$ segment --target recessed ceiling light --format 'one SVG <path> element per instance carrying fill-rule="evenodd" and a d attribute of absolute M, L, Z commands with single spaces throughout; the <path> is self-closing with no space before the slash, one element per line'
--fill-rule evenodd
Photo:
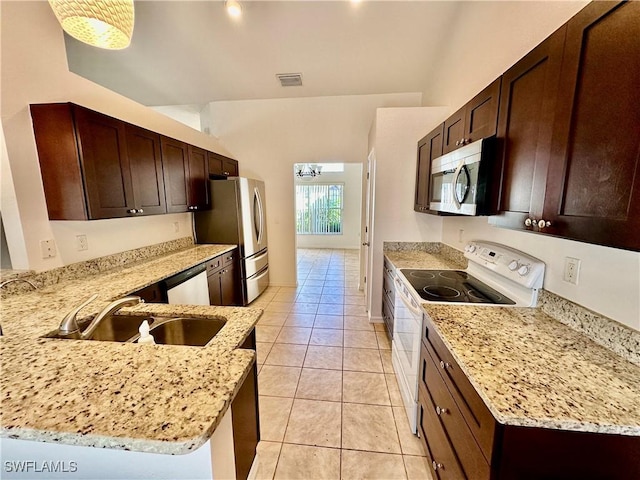
<path fill-rule="evenodd" d="M 225 3 L 226 8 L 227 12 L 231 17 L 235 18 L 239 18 L 242 14 L 242 8 L 239 2 L 235 0 L 227 0 Z"/>

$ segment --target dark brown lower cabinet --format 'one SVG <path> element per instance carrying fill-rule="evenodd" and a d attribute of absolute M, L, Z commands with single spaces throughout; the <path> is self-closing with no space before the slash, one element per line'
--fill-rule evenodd
<path fill-rule="evenodd" d="M 260 440 L 259 414 L 257 382 L 257 366 L 255 362 L 248 375 L 244 381 L 231 405 L 236 474 L 236 479 L 247 479 L 256 454 L 257 445 Z M 255 330 L 254 329 L 240 348 L 256 350 Z"/>
<path fill-rule="evenodd" d="M 206 263 L 210 304 L 225 306 L 242 305 L 239 299 L 241 291 L 237 249 L 216 257 Z"/>
<path fill-rule="evenodd" d="M 420 361 L 418 420 L 419 432 L 425 443 L 434 478 L 439 479 L 499 480 L 570 479 L 622 479 L 640 478 L 640 437 L 505 425 L 497 422 L 456 362 L 441 339 L 434 331 L 429 318 L 425 316 Z"/>

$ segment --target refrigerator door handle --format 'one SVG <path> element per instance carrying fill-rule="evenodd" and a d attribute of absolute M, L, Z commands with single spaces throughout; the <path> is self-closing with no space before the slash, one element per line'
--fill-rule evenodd
<path fill-rule="evenodd" d="M 259 246 L 262 244 L 263 231 L 264 223 L 264 213 L 262 203 L 260 196 L 259 190 L 256 186 L 254 189 L 254 226 L 256 230 L 257 242 Z M 257 212 L 258 217 L 257 222 L 255 216 Z"/>

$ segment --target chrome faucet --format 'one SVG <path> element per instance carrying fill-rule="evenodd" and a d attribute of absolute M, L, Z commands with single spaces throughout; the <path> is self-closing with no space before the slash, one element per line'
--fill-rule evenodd
<path fill-rule="evenodd" d="M 103 319 L 111 315 L 123 307 L 136 305 L 144 301 L 138 296 L 128 296 L 114 301 L 109 304 L 93 318 L 87 328 L 81 332 L 77 322 L 77 314 L 83 308 L 99 296 L 95 294 L 68 313 L 63 319 L 58 330 L 59 335 L 80 339 L 89 339 Z"/>

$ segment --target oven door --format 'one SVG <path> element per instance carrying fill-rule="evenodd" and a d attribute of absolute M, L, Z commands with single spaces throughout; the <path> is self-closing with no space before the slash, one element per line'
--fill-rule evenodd
<path fill-rule="evenodd" d="M 418 383 L 422 318 L 423 313 L 418 303 L 413 297 L 408 289 L 399 278 L 396 278 L 394 333 L 392 343 L 392 360 L 409 423 L 413 433 L 417 432 L 417 421 Z"/>

